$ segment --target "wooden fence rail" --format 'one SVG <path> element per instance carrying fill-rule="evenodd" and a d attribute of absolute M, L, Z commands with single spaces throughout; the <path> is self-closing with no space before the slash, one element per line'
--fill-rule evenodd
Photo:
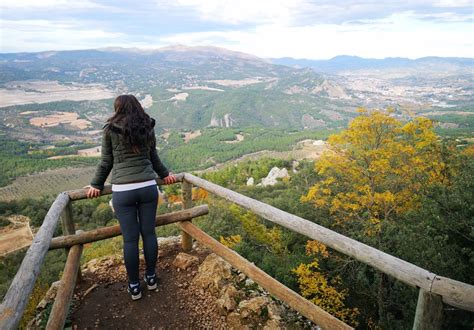
<path fill-rule="evenodd" d="M 273 296 L 285 302 L 291 307 L 296 310 L 319 326 L 325 329 L 352 329 L 351 327 L 298 294 L 273 278 L 241 256 L 234 251 L 228 248 L 211 237 L 190 222 L 185 221 L 177 224 L 178 226 L 201 243 L 209 248 L 215 253 L 229 262 L 232 266 L 246 274 L 250 278 L 267 290 Z"/>
<path fill-rule="evenodd" d="M 437 275 L 410 263 L 383 252 L 302 218 L 286 212 L 228 189 L 202 179 L 185 172 L 185 180 L 214 194 L 248 209 L 268 220 L 320 242 L 342 253 L 371 266 L 411 286 L 420 288 L 427 292 L 440 295 L 445 303 L 465 310 L 474 311 L 474 286 Z"/>
<path fill-rule="evenodd" d="M 120 225 L 115 225 L 70 235 L 53 238 L 49 248 L 50 250 L 70 247 L 79 244 L 84 244 L 110 238 L 121 235 Z M 160 215 L 159 214 L 156 218 L 155 226 L 159 226 L 192 219 L 209 213 L 208 206 L 204 204 L 193 208 Z"/>

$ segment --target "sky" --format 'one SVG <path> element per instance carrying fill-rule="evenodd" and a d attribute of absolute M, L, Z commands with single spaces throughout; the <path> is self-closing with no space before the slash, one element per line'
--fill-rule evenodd
<path fill-rule="evenodd" d="M 266 58 L 288 57 L 314 59 L 328 59 L 338 55 L 354 55 L 369 58 L 402 57 L 415 58 L 429 56 L 474 57 L 474 0 L 438 0 L 434 1 L 412 0 L 323 0 L 319 1 L 303 0 L 141 0 L 1 0 L 0 5 L 0 52 L 25 52 L 121 47 L 155 48 L 178 44 L 190 46 L 215 46 L 243 52 Z"/>

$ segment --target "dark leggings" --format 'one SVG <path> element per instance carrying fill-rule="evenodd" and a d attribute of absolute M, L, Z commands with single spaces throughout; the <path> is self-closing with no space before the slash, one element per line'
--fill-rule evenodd
<path fill-rule="evenodd" d="M 155 185 L 132 190 L 120 192 L 113 192 L 112 200 L 115 213 L 119 221 L 123 237 L 123 248 L 125 264 L 130 284 L 139 282 L 139 237 L 141 233 L 143 243 L 143 247 L 146 264 L 146 274 L 151 275 L 155 274 L 158 248 L 155 230 L 155 220 L 156 216 L 158 195 L 157 186 Z"/>

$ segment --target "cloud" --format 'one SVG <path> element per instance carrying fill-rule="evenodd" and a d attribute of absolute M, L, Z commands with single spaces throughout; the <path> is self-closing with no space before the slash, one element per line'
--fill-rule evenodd
<path fill-rule="evenodd" d="M 2 0 L 0 8 L 7 8 L 2 11 L 1 51 L 35 51 L 55 49 L 70 49 L 97 48 L 110 46 L 153 47 L 179 43 L 190 45 L 215 45 L 266 57 L 287 56 L 313 58 L 326 58 L 342 54 L 376 57 L 396 56 L 417 57 L 429 55 L 474 57 L 473 39 L 471 35 L 473 24 L 472 0 L 384 0 L 317 0 L 241 0 L 237 1 L 223 0 L 147 0 L 137 3 L 131 0 L 112 1 L 106 0 Z"/>
<path fill-rule="evenodd" d="M 119 43 L 126 35 L 119 32 L 110 32 L 96 28 L 88 28 L 84 26 L 83 22 L 61 21 L 35 20 L 0 20 L 0 26 L 2 26 L 2 51 L 12 52 L 50 50 L 63 50 L 78 49 L 102 47 Z"/>
<path fill-rule="evenodd" d="M 446 9 L 459 16 L 472 14 L 472 0 L 439 0 L 435 2 L 426 0 L 387 0 L 383 1 L 375 0 L 321 0 L 317 1 L 305 0 L 242 0 L 238 2 L 230 0 L 157 0 L 158 7 L 163 8 L 181 9 L 186 16 L 193 16 L 202 21 L 233 25 L 249 23 L 258 24 L 284 23 L 294 26 L 310 25 L 317 23 L 345 23 L 351 21 L 386 18 L 401 13 L 410 11 L 419 15 L 440 14 Z"/>
<path fill-rule="evenodd" d="M 75 1 L 61 0 L 3 0 L 0 4 L 0 8 L 5 9 L 22 9 L 27 10 L 44 9 L 48 10 L 67 9 L 88 9 L 105 8 L 106 6 L 99 4 L 89 0 L 79 0 Z"/>
<path fill-rule="evenodd" d="M 205 1 L 197 0 L 178 0 L 172 1 L 166 0 L 162 0 L 157 2 L 160 7 L 166 7 L 181 8 L 190 12 L 194 12 L 198 18 L 204 21 L 209 21 L 230 24 L 253 23 L 263 23 L 278 20 L 286 22 L 294 17 L 305 4 L 305 0 L 239 0 L 238 2 L 230 0 L 209 0 Z"/>
<path fill-rule="evenodd" d="M 317 24 L 302 26 L 287 26 L 279 24 L 262 24 L 246 31 L 235 30 L 227 32 L 217 31 L 175 34 L 159 39 L 168 43 L 181 43 L 191 45 L 215 45 L 249 53 L 264 57 L 279 57 L 290 56 L 300 58 L 329 58 L 343 54 L 379 58 L 400 56 L 415 58 L 432 55 L 445 56 L 458 56 L 473 57 L 474 45 L 467 23 L 452 23 L 449 28 L 431 21 L 421 21 L 414 18 L 412 12 L 407 12 L 382 19 L 367 21 L 362 24 Z"/>

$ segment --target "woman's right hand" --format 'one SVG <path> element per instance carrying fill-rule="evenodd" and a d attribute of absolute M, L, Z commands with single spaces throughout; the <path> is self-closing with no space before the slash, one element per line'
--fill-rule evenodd
<path fill-rule="evenodd" d="M 88 188 L 87 195 L 88 198 L 92 198 L 99 197 L 101 192 L 102 191 L 98 189 L 90 186 L 87 186 L 83 188 Z"/>
<path fill-rule="evenodd" d="M 168 177 L 163 178 L 163 181 L 165 185 L 173 184 L 173 183 L 177 182 L 177 180 L 175 176 L 171 173 L 167 176 Z"/>

